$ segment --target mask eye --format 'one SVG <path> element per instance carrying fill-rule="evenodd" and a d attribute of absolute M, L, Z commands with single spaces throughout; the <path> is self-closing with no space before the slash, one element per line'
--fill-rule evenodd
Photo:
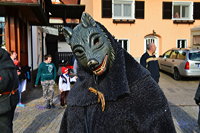
<path fill-rule="evenodd" d="M 74 54 L 78 57 L 80 57 L 84 55 L 84 49 L 81 47 L 77 47 L 73 49 Z"/>
<path fill-rule="evenodd" d="M 99 43 L 99 37 L 96 37 L 94 40 L 94 45 L 98 45 Z"/>
<path fill-rule="evenodd" d="M 81 50 L 77 50 L 76 49 L 75 54 L 78 56 L 82 55 L 83 51 Z"/>

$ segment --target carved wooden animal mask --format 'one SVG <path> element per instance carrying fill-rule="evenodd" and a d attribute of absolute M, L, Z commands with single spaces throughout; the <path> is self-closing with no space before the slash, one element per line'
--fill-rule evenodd
<path fill-rule="evenodd" d="M 101 75 L 111 67 L 113 62 L 115 58 L 115 55 L 111 42 L 106 34 L 100 26 L 89 14 L 85 13 L 83 13 L 81 19 L 81 23 L 74 28 L 73 30 L 66 26 L 63 30 L 64 35 L 67 43 L 70 44 L 71 48 L 73 52 L 81 66 L 82 66 L 92 72 L 96 75 Z"/>

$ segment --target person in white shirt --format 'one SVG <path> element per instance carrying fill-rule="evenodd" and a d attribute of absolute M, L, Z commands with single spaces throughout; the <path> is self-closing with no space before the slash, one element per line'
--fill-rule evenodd
<path fill-rule="evenodd" d="M 76 76 L 72 78 L 69 77 L 69 69 L 65 67 L 63 67 L 61 68 L 62 74 L 61 76 L 60 74 L 59 81 L 59 89 L 61 93 L 60 96 L 60 104 L 62 107 L 66 107 L 64 106 L 68 103 L 66 103 L 66 99 L 71 88 L 70 85 L 70 80 L 74 80 L 72 81 L 76 80 Z"/>

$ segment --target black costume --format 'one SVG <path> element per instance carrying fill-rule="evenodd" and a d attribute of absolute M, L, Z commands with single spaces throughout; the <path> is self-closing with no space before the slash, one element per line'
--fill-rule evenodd
<path fill-rule="evenodd" d="M 67 101 L 68 101 L 68 105 L 64 114 L 60 129 L 60 133 L 176 133 L 173 123 L 167 100 L 158 85 L 151 77 L 149 72 L 144 68 L 130 55 L 123 49 L 118 44 L 106 29 L 98 23 L 106 34 L 111 42 L 113 48 L 115 52 L 115 59 L 111 67 L 102 75 L 98 76 L 93 74 L 89 72 L 79 64 L 77 73 L 78 75 L 78 79 L 74 86 L 69 93 Z M 105 100 L 105 109 L 106 110 L 102 111 L 102 107 L 100 103 L 98 103 L 96 95 L 87 89 L 91 87 L 96 89 L 100 92 L 104 94 Z M 85 20 L 92 20 L 90 18 Z"/>
<path fill-rule="evenodd" d="M 140 60 L 140 64 L 144 67 L 149 70 L 153 79 L 158 83 L 159 81 L 160 76 L 159 71 L 159 69 L 158 60 L 157 60 L 155 55 L 149 55 L 147 51 L 146 53 L 143 54 Z"/>
<path fill-rule="evenodd" d="M 15 66 L 8 53 L 8 52 L 1 48 L 0 49 L 0 132 L 3 133 L 11 133 L 13 132 L 12 129 L 13 124 L 12 123 L 14 115 L 14 112 L 19 99 L 17 90 L 18 86 L 18 80 L 17 71 Z"/>
<path fill-rule="evenodd" d="M 199 110 L 198 119 L 198 123 L 200 126 L 200 82 L 199 85 L 196 91 L 194 99 L 196 104 L 199 106 Z"/>

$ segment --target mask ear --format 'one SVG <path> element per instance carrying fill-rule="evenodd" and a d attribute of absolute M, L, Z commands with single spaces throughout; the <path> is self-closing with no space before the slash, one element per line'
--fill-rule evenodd
<path fill-rule="evenodd" d="M 81 21 L 83 25 L 83 27 L 85 27 L 94 26 L 92 27 L 96 26 L 96 23 L 94 19 L 87 13 L 83 13 L 81 17 Z"/>
<path fill-rule="evenodd" d="M 73 30 L 72 29 L 68 27 L 64 27 L 63 29 L 63 33 L 65 37 L 67 43 L 70 44 L 70 39 L 72 36 Z"/>

